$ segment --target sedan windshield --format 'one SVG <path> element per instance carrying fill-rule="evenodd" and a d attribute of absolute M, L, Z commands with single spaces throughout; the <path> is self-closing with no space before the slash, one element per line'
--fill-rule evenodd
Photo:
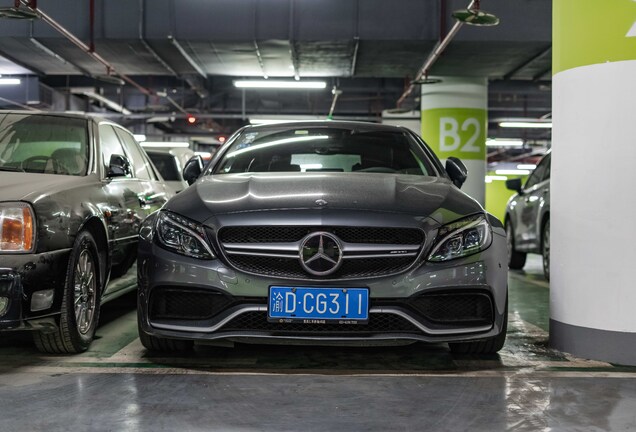
<path fill-rule="evenodd" d="M 88 152 L 87 121 L 82 119 L 31 114 L 8 114 L 0 117 L 0 171 L 18 171 L 22 172 L 79 176 L 85 175 L 87 170 Z"/>
<path fill-rule="evenodd" d="M 313 127 L 285 128 L 259 130 L 246 130 L 234 140 L 232 145 L 226 150 L 214 174 L 258 172 L 350 172 L 393 173 L 417 175 L 436 175 L 432 164 L 421 146 L 405 132 L 375 130 L 359 131 L 334 127 Z"/>

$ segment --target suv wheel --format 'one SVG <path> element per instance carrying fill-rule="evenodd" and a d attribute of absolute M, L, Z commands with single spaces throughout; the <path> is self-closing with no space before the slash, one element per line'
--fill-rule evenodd
<path fill-rule="evenodd" d="M 508 253 L 508 265 L 510 269 L 518 270 L 523 268 L 526 262 L 527 255 L 523 252 L 519 252 L 515 250 L 514 237 L 514 230 L 511 222 L 507 220 L 505 227 L 507 243 Z"/>

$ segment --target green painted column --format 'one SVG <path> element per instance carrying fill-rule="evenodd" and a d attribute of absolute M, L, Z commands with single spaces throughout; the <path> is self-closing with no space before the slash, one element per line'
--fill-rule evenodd
<path fill-rule="evenodd" d="M 447 158 L 452 156 L 457 157 L 463 161 L 468 169 L 468 179 L 461 189 L 483 205 L 485 200 L 486 147 L 485 145 L 487 129 L 487 78 L 473 78 L 443 77 L 441 82 L 421 86 L 421 101 L 422 137 L 444 163 Z"/>
<path fill-rule="evenodd" d="M 636 55 L 636 0 L 553 0 L 553 143 L 551 173 L 550 249 L 551 264 L 550 337 L 552 346 L 579 356 L 625 364 L 636 365 L 636 285 L 633 270 L 636 259 L 636 236 L 634 186 L 636 182 Z"/>

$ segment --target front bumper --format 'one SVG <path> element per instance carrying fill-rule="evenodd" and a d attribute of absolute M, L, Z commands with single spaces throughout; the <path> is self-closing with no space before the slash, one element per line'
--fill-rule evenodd
<path fill-rule="evenodd" d="M 0 254 L 0 295 L 9 299 L 8 306 L 5 312 L 0 317 L 0 330 L 32 329 L 51 326 L 49 318 L 59 313 L 61 304 L 62 292 L 70 249 L 56 251 L 37 254 Z M 53 302 L 49 308 L 31 312 L 31 300 L 34 292 L 49 289 L 54 291 Z"/>
<path fill-rule="evenodd" d="M 228 267 L 220 260 L 205 261 L 188 258 L 163 249 L 147 239 L 140 241 L 138 268 L 139 276 L 139 315 L 141 328 L 147 333 L 159 337 L 196 340 L 235 339 L 274 339 L 312 341 L 350 341 L 407 340 L 431 342 L 451 342 L 487 339 L 500 333 L 503 325 L 507 293 L 507 266 L 505 237 L 496 231 L 491 247 L 479 254 L 446 263 L 424 263 L 405 273 L 381 278 L 326 283 L 288 280 L 245 274 Z M 337 324 L 325 324 L 309 327 L 304 324 L 282 325 L 267 322 L 267 295 L 271 285 L 308 286 L 368 287 L 370 291 L 369 323 L 344 327 Z M 454 324 L 434 322 L 410 306 L 409 300 L 428 295 L 474 295 L 488 298 L 492 314 L 488 322 L 459 322 Z M 212 316 L 193 319 L 181 319 L 177 317 L 157 317 L 153 310 L 153 294 L 167 288 L 173 292 L 208 293 L 222 296 L 227 300 Z M 200 306 L 192 303 L 193 308 Z"/>

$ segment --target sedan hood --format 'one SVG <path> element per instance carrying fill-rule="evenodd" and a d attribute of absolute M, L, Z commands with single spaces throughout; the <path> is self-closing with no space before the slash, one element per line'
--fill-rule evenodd
<path fill-rule="evenodd" d="M 58 191 L 72 188 L 86 181 L 86 177 L 61 175 L 14 172 L 0 171 L 0 201 L 26 201 L 33 202 L 37 197 L 49 195 Z"/>
<path fill-rule="evenodd" d="M 320 208 L 395 212 L 431 217 L 437 210 L 446 210 L 460 216 L 484 211 L 478 203 L 454 187 L 448 178 L 370 173 L 254 173 L 248 174 L 206 176 L 168 202 L 166 208 L 203 223 L 212 215 L 251 211 Z"/>

